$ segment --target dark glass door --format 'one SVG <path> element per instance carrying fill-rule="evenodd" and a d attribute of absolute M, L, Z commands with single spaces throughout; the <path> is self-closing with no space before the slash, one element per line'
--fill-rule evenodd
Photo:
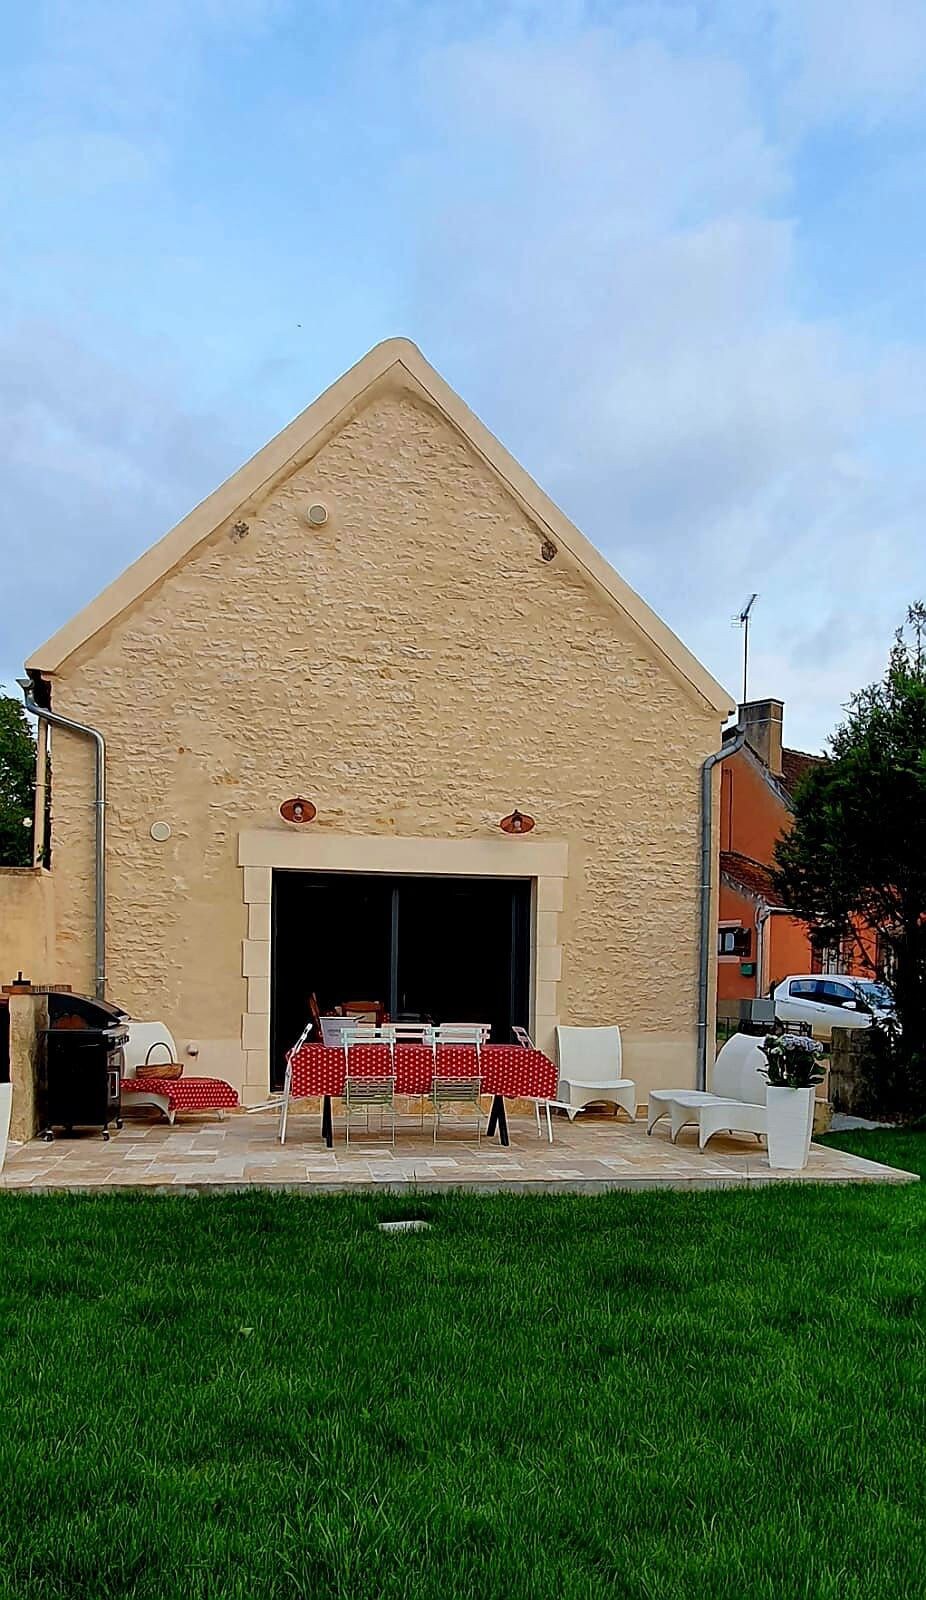
<path fill-rule="evenodd" d="M 377 876 L 274 871 L 273 878 L 272 917 L 271 1050 L 271 1087 L 281 1088 L 285 1072 L 285 1053 L 301 1034 L 309 1018 L 308 996 L 314 991 L 323 1014 L 350 1000 L 386 1000 L 389 992 L 392 894 L 390 880 Z"/>
<path fill-rule="evenodd" d="M 271 1086 L 282 1086 L 286 1052 L 300 1035 L 308 1019 L 308 996 L 315 992 L 322 1014 L 352 999 L 382 1001 L 391 1016 L 410 1015 L 433 1021 L 490 1022 L 495 1042 L 510 1042 L 512 1024 L 527 1027 L 529 1023 L 531 883 L 523 880 L 278 872 L 273 874 L 271 1014 Z"/>
<path fill-rule="evenodd" d="M 409 878 L 400 882 L 398 900 L 396 1013 L 417 1014 L 436 1021 L 491 1022 L 494 1042 L 511 1042 L 511 1024 L 528 1026 L 530 883 L 505 880 Z"/>

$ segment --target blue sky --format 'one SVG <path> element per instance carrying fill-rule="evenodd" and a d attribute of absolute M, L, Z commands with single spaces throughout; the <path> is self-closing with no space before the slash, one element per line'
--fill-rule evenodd
<path fill-rule="evenodd" d="M 1 610 L 0 677 L 12 681 L 29 651 L 379 339 L 406 333 L 630 581 L 730 688 L 738 689 L 740 639 L 729 619 L 757 589 L 750 692 L 785 698 L 788 742 L 818 748 L 852 690 L 877 675 L 907 603 L 925 593 L 926 253 L 926 4 L 913 0 L 649 0 L 644 3 L 247 0 L 40 0 L 6 17 L 0 101 L 0 419 L 5 443 L 3 565 L 13 596 Z"/>

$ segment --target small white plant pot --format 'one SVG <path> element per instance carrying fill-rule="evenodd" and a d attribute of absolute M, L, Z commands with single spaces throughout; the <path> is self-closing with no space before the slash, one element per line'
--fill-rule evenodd
<path fill-rule="evenodd" d="M 785 1170 L 802 1170 L 807 1164 L 812 1131 L 815 1093 L 814 1088 L 769 1087 L 766 1092 L 768 1161 L 770 1167 Z"/>
<path fill-rule="evenodd" d="M 0 1083 L 0 1172 L 2 1172 L 5 1160 L 10 1126 L 12 1105 L 12 1083 Z"/>

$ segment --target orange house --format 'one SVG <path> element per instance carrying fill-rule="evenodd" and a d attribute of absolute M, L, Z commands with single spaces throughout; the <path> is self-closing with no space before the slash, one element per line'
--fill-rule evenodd
<path fill-rule="evenodd" d="M 739 722 L 746 730 L 746 744 L 721 765 L 718 963 L 718 1001 L 731 1001 L 762 996 L 788 974 L 822 970 L 824 957 L 812 944 L 805 927 L 780 906 L 771 881 L 774 846 L 780 835 L 790 827 L 793 791 L 806 770 L 824 758 L 783 747 L 783 702 L 765 699 L 741 706 Z M 736 729 L 729 729 L 724 738 L 732 739 Z"/>

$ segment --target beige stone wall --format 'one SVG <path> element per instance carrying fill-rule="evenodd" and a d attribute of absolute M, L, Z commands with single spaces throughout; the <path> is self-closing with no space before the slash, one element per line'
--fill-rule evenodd
<path fill-rule="evenodd" d="M 52 875 L 41 868 L 0 868 L 0 984 L 10 983 L 19 971 L 33 982 L 46 983 L 56 980 L 54 882 Z"/>
<path fill-rule="evenodd" d="M 10 1078 L 12 1085 L 12 1106 L 9 1138 L 14 1143 L 26 1142 L 37 1133 L 36 1097 L 41 1030 L 48 1027 L 49 1017 L 47 996 L 28 993 L 9 996 L 10 1045 Z"/>
<path fill-rule="evenodd" d="M 109 993 L 138 1015 L 164 1019 L 179 1041 L 200 1044 L 199 1066 L 245 1084 L 242 1024 L 248 1001 L 242 954 L 249 931 L 237 842 L 242 830 L 279 827 L 278 802 L 300 791 L 316 801 L 318 833 L 495 839 L 497 819 L 517 804 L 538 819 L 534 839 L 565 842 L 569 863 L 560 922 L 562 968 L 557 997 L 561 1021 L 622 1023 L 629 1067 L 642 1082 L 693 1080 L 695 1046 L 699 767 L 719 738 L 719 718 L 568 558 L 541 559 L 541 534 L 472 449 L 434 412 L 403 392 L 379 396 L 247 515 L 244 537 L 226 525 L 127 616 L 83 650 L 53 682 L 53 707 L 102 728 L 108 742 Z M 92 983 L 92 758 L 79 738 L 53 734 L 53 867 L 57 885 L 60 978 L 86 990 Z M 317 500 L 329 508 L 329 523 L 313 530 L 304 513 Z M 166 845 L 148 836 L 156 819 L 173 829 Z"/>

